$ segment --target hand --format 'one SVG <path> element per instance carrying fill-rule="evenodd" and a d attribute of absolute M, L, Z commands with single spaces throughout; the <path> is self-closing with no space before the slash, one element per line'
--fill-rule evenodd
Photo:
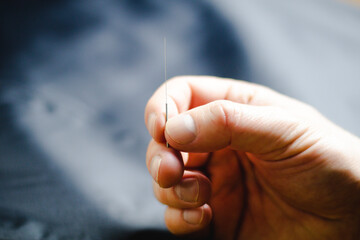
<path fill-rule="evenodd" d="M 175 234 L 196 234 L 196 236 L 211 236 L 217 239 L 275 240 L 286 239 L 360 239 L 360 140 L 327 120 L 310 106 L 275 92 L 265 87 L 245 82 L 209 77 L 178 77 L 168 82 L 168 101 L 169 119 L 165 127 L 165 90 L 163 85 L 153 95 L 146 106 L 145 115 L 146 125 L 153 139 L 148 146 L 146 162 L 154 181 L 154 193 L 158 200 L 168 206 L 165 215 L 165 222 L 169 230 Z M 165 140 L 172 146 L 166 149 Z"/>

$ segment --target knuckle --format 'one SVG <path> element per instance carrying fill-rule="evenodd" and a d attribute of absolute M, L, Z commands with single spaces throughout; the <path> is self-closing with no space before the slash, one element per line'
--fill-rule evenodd
<path fill-rule="evenodd" d="M 234 121 L 235 118 L 236 120 L 239 116 L 240 111 L 239 107 L 235 105 L 232 101 L 224 100 L 218 100 L 213 102 L 209 105 L 209 109 L 211 120 L 215 122 L 216 124 L 224 126 L 224 128 L 231 130 L 231 126 L 233 125 Z"/>
<path fill-rule="evenodd" d="M 239 82 L 239 84 L 237 84 L 229 88 L 228 93 L 227 91 L 226 99 L 239 103 L 246 104 L 252 104 L 257 95 L 258 95 L 259 87 L 253 84 L 254 83 L 243 82 Z"/>

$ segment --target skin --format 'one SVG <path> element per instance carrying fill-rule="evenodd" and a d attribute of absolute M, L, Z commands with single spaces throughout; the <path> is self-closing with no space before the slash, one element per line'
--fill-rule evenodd
<path fill-rule="evenodd" d="M 301 239 L 360 239 L 360 140 L 354 136 L 332 123 L 310 106 L 259 85 L 228 79 L 188 76 L 190 77 L 178 77 L 168 81 L 169 121 L 165 124 L 165 109 L 164 85 L 159 88 L 149 100 L 145 110 L 145 123 L 153 139 L 148 146 L 146 162 L 154 181 L 153 187 L 156 198 L 168 206 L 165 215 L 165 222 L 169 230 L 174 234 L 198 238 L 262 240 Z M 165 146 L 166 141 L 171 145 L 170 149 Z"/>

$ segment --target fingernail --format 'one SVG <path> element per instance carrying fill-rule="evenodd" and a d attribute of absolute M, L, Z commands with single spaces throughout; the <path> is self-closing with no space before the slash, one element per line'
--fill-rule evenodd
<path fill-rule="evenodd" d="M 155 113 L 151 113 L 148 118 L 148 125 L 147 123 L 149 133 L 154 137 L 155 126 L 156 120 L 156 115 Z"/>
<path fill-rule="evenodd" d="M 183 218 L 187 223 L 195 225 L 200 224 L 202 222 L 204 213 L 203 207 L 195 209 L 189 209 L 183 210 Z"/>
<path fill-rule="evenodd" d="M 166 131 L 167 133 L 171 138 L 171 139 L 180 144 L 187 144 L 191 142 L 195 139 L 196 135 L 196 130 L 195 123 L 191 115 L 187 114 L 183 114 L 172 118 L 168 120 L 166 127 Z"/>
<path fill-rule="evenodd" d="M 199 183 L 197 179 L 195 178 L 185 178 L 187 179 L 183 179 L 179 184 L 175 186 L 175 191 L 177 195 L 180 199 L 185 201 L 188 202 L 196 202 L 198 201 L 199 191 Z"/>
<path fill-rule="evenodd" d="M 153 157 L 150 164 L 150 173 L 152 177 L 153 177 L 156 182 L 158 182 L 158 178 L 159 168 L 161 163 L 161 159 L 162 160 L 160 156 L 157 155 Z"/>

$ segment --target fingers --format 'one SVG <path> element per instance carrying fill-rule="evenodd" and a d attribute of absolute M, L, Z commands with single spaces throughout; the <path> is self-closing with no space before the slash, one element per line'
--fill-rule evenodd
<path fill-rule="evenodd" d="M 176 185 L 170 188 L 163 188 L 159 186 L 155 181 L 153 185 L 154 193 L 157 199 L 162 203 L 175 208 L 193 208 L 201 206 L 208 201 L 211 195 L 211 184 L 208 178 L 201 173 L 197 172 L 185 171 L 184 175 L 181 181 Z"/>
<path fill-rule="evenodd" d="M 211 193 L 211 184 L 208 178 L 202 173 L 198 171 L 184 171 L 184 167 L 182 164 L 181 154 L 173 149 L 172 148 L 168 148 L 163 144 L 158 143 L 152 140 L 149 145 L 146 161 L 150 173 L 154 179 L 154 183 L 153 186 L 155 195 L 159 201 L 167 205 L 178 208 L 190 208 L 199 207 L 209 200 Z M 186 158 L 194 158 L 191 155 Z"/>
<path fill-rule="evenodd" d="M 160 202 L 169 206 L 165 214 L 165 221 L 170 231 L 176 234 L 189 234 L 201 230 L 206 231 L 205 227 L 211 222 L 211 210 L 209 206 L 205 204 L 211 198 L 211 182 L 203 173 L 196 171 L 184 171 L 184 167 L 182 163 L 182 155 L 177 151 L 171 148 L 167 148 L 165 145 L 152 140 L 149 145 L 146 160 L 149 171 L 154 179 L 153 188 L 155 196 Z M 191 166 L 197 166 L 200 164 L 204 164 L 207 158 L 204 154 L 184 154 L 184 156 Z M 195 161 L 195 157 L 200 157 L 200 162 Z"/>
<path fill-rule="evenodd" d="M 211 222 L 211 210 L 209 206 L 205 204 L 211 198 L 211 182 L 204 174 L 198 171 L 184 171 L 184 167 L 182 163 L 182 155 L 177 151 L 171 148 L 167 148 L 165 145 L 152 140 L 149 145 L 146 158 L 146 162 L 150 173 L 154 179 L 153 188 L 155 196 L 160 202 L 169 206 L 165 214 L 165 221 L 170 231 L 176 234 L 189 234 L 201 230 L 206 231 L 205 227 Z M 208 155 L 202 154 L 187 154 L 183 153 L 184 157 L 190 166 L 198 166 L 205 163 Z M 194 159 L 198 157 L 200 159 L 198 162 Z"/>
<path fill-rule="evenodd" d="M 190 209 L 180 209 L 168 207 L 165 213 L 165 222 L 170 232 L 179 235 L 194 233 L 204 229 L 210 222 L 212 217 L 212 213 L 210 207 L 206 204 L 201 207 Z"/>
<path fill-rule="evenodd" d="M 146 163 L 149 171 L 154 180 L 162 187 L 165 188 L 170 187 L 174 185 L 179 182 L 182 178 L 184 169 L 183 161 L 180 153 L 172 148 L 167 148 L 164 144 L 160 144 L 152 140 L 149 144 L 148 150 L 146 156 Z"/>
<path fill-rule="evenodd" d="M 171 146 L 181 151 L 192 152 L 212 152 L 229 146 L 233 149 L 249 152 L 256 154 L 265 154 L 278 152 L 280 156 L 271 156 L 276 158 L 288 154 L 295 154 L 287 148 L 297 140 L 301 138 L 307 130 L 307 126 L 303 124 L 296 118 L 279 108 L 266 106 L 254 106 L 236 103 L 229 101 L 217 101 L 195 108 L 171 118 L 166 125 L 165 137 Z M 295 148 L 301 150 L 302 146 Z"/>
<path fill-rule="evenodd" d="M 231 101 L 245 104 L 258 105 L 271 105 L 282 104 L 285 97 L 259 85 L 254 84 L 241 81 L 211 77 L 177 77 L 167 82 L 168 90 L 168 117 L 170 118 L 189 109 L 206 104 L 216 100 L 231 100 Z M 165 112 L 165 86 L 163 85 L 155 92 L 148 102 L 145 111 L 145 122 L 149 132 L 154 139 L 159 142 L 164 142 Z"/>

